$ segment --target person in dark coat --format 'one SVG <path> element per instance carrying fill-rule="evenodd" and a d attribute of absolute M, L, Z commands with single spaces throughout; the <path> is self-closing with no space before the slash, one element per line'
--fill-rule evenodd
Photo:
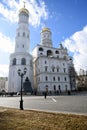
<path fill-rule="evenodd" d="M 46 99 L 47 96 L 47 92 L 44 92 L 44 98 Z"/>

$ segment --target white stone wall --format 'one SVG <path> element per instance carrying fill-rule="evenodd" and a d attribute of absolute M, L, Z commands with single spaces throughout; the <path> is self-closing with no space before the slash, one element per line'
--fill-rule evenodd
<path fill-rule="evenodd" d="M 35 77 L 34 82 L 35 80 L 38 91 L 45 91 L 47 85 L 48 87 L 48 91 L 54 91 L 54 85 L 56 90 L 59 90 L 59 85 L 61 90 L 61 91 L 65 91 L 67 90 L 65 89 L 70 90 L 70 82 L 68 70 L 69 65 L 68 64 L 69 60 L 68 62 L 69 57 L 67 53 L 67 50 L 64 48 L 55 48 L 45 47 L 40 45 L 36 45 L 38 46 L 34 49 L 34 53 L 32 53 L 37 55 L 35 56 L 37 56 L 35 61 L 34 61 Z M 47 51 L 50 50 L 52 51 L 52 56 L 47 56 Z M 39 51 L 39 48 L 42 48 L 43 50 L 44 51 Z M 58 76 L 61 79 L 59 80 L 58 81 Z M 47 80 L 46 82 L 46 75 L 48 79 Z M 59 54 L 56 54 L 55 52 L 58 51 L 57 53 Z M 53 78 L 55 77 L 55 82 Z M 54 69 L 54 70 L 52 69 L 53 67 Z M 46 69 L 47 66 L 47 71 Z"/>
<path fill-rule="evenodd" d="M 31 84 L 33 88 L 33 65 L 32 61 L 33 63 L 33 59 L 32 57 L 29 53 L 30 35 L 28 27 L 29 26 L 28 21 L 29 16 L 28 11 L 27 9 L 23 8 L 22 8 L 19 14 L 19 19 L 18 28 L 16 34 L 15 43 L 16 41 L 15 46 L 15 51 L 14 53 L 10 55 L 9 73 L 8 88 L 8 92 L 16 92 L 20 91 L 21 85 L 21 78 L 18 74 L 18 69 L 21 69 L 22 74 L 23 73 L 23 69 L 26 68 L 27 68 L 27 71 L 23 78 L 23 82 L 24 82 L 26 77 L 28 77 L 31 83 Z M 23 65 L 21 62 L 23 57 L 25 61 L 25 62 Z"/>
<path fill-rule="evenodd" d="M 26 53 L 21 53 L 17 54 L 19 53 L 15 53 L 11 55 L 10 60 L 12 61 L 10 61 L 9 76 L 9 90 L 7 91 L 12 92 L 16 92 L 20 91 L 21 85 L 21 79 L 18 74 L 18 69 L 22 69 L 21 70 L 23 73 L 23 69 L 26 68 L 27 68 L 27 70 L 26 74 L 23 79 L 24 79 L 23 82 L 27 76 L 28 77 L 31 83 L 31 84 L 33 88 L 33 69 L 32 56 L 30 54 Z M 26 59 L 26 65 L 21 65 L 21 59 L 24 58 Z M 12 62 L 15 57 L 17 62 L 16 61 L 16 65 L 12 65 Z"/>

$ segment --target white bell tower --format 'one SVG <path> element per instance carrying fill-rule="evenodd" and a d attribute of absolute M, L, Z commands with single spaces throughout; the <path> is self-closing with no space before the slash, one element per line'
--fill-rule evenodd
<path fill-rule="evenodd" d="M 29 16 L 29 12 L 26 8 L 25 10 L 25 5 L 23 9 L 22 7 L 19 11 L 19 19 L 18 26 L 19 24 L 16 34 L 15 42 L 16 42 L 15 48 L 15 52 L 29 52 L 29 44 L 30 40 L 29 35 L 30 37 L 28 26 L 29 26 L 28 23 Z"/>
<path fill-rule="evenodd" d="M 22 72 L 24 68 L 27 68 L 27 70 L 26 74 L 23 79 L 23 83 L 24 82 L 26 77 L 28 77 L 28 78 L 31 83 L 32 88 L 33 86 L 33 67 L 32 62 L 33 58 L 32 57 L 30 53 L 29 55 L 29 49 L 30 39 L 29 26 L 29 22 L 28 24 L 29 18 L 29 11 L 25 8 L 25 4 L 24 3 L 24 7 L 19 10 L 19 18 L 18 27 L 16 32 L 15 43 L 15 51 L 14 53 L 10 55 L 10 59 L 9 72 L 8 90 L 10 92 L 19 92 L 21 87 L 21 80 L 18 74 L 18 69 L 22 70 L 20 71 Z"/>
<path fill-rule="evenodd" d="M 52 34 L 49 28 L 43 28 L 41 32 L 41 45 L 44 46 L 48 47 L 52 47 Z"/>

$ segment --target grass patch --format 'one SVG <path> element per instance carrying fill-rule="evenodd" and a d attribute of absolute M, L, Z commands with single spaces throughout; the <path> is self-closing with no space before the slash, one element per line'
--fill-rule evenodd
<path fill-rule="evenodd" d="M 61 114 L 51 113 L 35 111 L 21 110 L 16 109 L 4 108 L 1 107 L 0 110 L 1 108 L 0 115 L 0 130 L 87 130 L 87 116 L 78 115 L 66 114 Z"/>

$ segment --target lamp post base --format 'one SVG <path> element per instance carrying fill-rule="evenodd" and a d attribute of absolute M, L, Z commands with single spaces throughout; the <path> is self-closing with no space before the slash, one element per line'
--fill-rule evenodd
<path fill-rule="evenodd" d="M 20 110 L 23 110 L 23 100 L 20 100 Z"/>

